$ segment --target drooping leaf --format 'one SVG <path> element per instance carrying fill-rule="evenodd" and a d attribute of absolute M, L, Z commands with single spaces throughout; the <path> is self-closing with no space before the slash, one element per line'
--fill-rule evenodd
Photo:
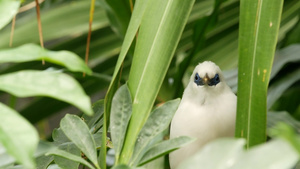
<path fill-rule="evenodd" d="M 60 125 L 61 129 L 62 129 L 67 137 L 85 154 L 92 162 L 96 167 L 97 168 L 99 168 L 97 160 L 97 155 L 95 143 L 94 139 L 89 130 L 87 125 L 83 122 L 84 121 L 77 116 L 78 115 L 72 115 L 68 114 L 61 120 Z"/>
<path fill-rule="evenodd" d="M 0 30 L 11 21 L 13 17 L 17 14 L 20 4 L 20 0 L 0 0 Z"/>
<path fill-rule="evenodd" d="M 63 66 L 74 72 L 83 72 L 88 74 L 91 75 L 92 73 L 91 69 L 89 68 L 79 56 L 71 52 L 67 51 L 51 51 L 44 49 L 41 47 L 37 45 L 33 44 L 26 44 L 16 48 L 10 49 L 1 50 L 0 53 L 0 63 L 13 62 L 26 62 L 30 61 L 43 60 L 56 64 Z"/>
<path fill-rule="evenodd" d="M 132 108 L 132 102 L 129 89 L 128 90 L 127 84 L 125 84 L 117 90 L 113 99 L 112 104 L 111 112 L 110 121 L 111 136 L 114 147 L 116 160 L 116 165 L 118 162 L 119 158 L 125 138 L 126 133 L 128 124 L 131 116 Z"/>
<path fill-rule="evenodd" d="M 239 58 L 238 81 L 238 96 L 237 109 L 236 132 L 236 136 L 239 137 L 246 138 L 246 147 L 249 148 L 249 147 L 266 141 L 266 125 L 267 103 L 267 90 L 269 82 L 277 39 L 283 2 L 283 0 L 259 0 L 252 1 L 242 0 L 240 7 L 239 44 Z"/>
<path fill-rule="evenodd" d="M 165 103 L 161 106 L 157 108 L 152 112 L 147 121 L 141 130 L 139 134 L 133 151 L 133 155 L 130 164 L 136 166 L 141 158 L 142 158 L 144 154 L 148 149 L 149 144 L 155 137 L 166 129 L 169 125 L 179 105 L 180 101 L 180 99 L 176 99 L 176 100 L 169 101 Z"/>
<path fill-rule="evenodd" d="M 95 167 L 94 167 L 82 158 L 72 154 L 66 151 L 58 149 L 54 149 L 56 150 L 52 150 L 45 154 L 48 155 L 54 155 L 58 156 L 71 160 L 78 162 L 85 165 L 86 166 L 92 169 L 95 169 Z"/>
<path fill-rule="evenodd" d="M 26 70 L 27 71 L 22 71 L 6 74 L 0 76 L 0 90 L 7 92 L 19 97 L 44 96 L 52 97 L 53 98 L 67 102 L 77 107 L 85 113 L 92 116 L 93 112 L 91 106 L 90 99 L 84 92 L 80 85 L 74 79 L 67 75 L 59 72 L 44 71 Z"/>
<path fill-rule="evenodd" d="M 22 164 L 26 168 L 31 169 L 35 167 L 35 162 L 33 158 L 34 153 L 37 147 L 39 138 L 38 139 L 38 134 L 36 130 L 26 119 L 21 116 L 14 110 L 1 103 L 0 104 L 0 115 L 1 119 L 0 128 L 0 142 L 5 148 L 8 154 L 12 155 L 16 160 L 17 162 Z"/>
<path fill-rule="evenodd" d="M 169 140 L 167 140 L 157 144 L 150 148 L 149 149 L 144 155 L 139 162 L 139 166 L 143 165 L 148 162 L 155 159 L 160 157 L 173 151 L 190 143 L 196 140 L 189 137 L 183 136 Z"/>

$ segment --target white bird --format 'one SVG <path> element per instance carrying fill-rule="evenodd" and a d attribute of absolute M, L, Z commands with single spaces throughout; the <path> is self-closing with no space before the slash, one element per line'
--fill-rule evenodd
<path fill-rule="evenodd" d="M 225 81 L 222 73 L 219 67 L 214 63 L 210 61 L 206 61 L 196 66 L 191 77 L 188 85 L 185 90 L 180 104 L 171 123 L 170 136 L 171 139 L 181 136 L 189 136 L 197 139 L 196 141 L 173 152 L 169 156 L 170 165 L 171 169 L 175 169 L 180 163 L 200 150 L 204 145 L 213 140 L 222 137 L 233 137 L 235 130 L 236 108 L 236 97 L 235 95 Z"/>

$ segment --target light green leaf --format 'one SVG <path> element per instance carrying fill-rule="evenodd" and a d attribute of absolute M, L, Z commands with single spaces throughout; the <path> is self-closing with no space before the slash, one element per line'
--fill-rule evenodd
<path fill-rule="evenodd" d="M 92 161 L 92 163 L 97 167 L 95 168 L 99 168 L 97 160 L 97 155 L 95 143 L 94 139 L 89 130 L 87 125 L 83 122 L 83 120 L 76 115 L 72 115 L 68 114 L 61 120 L 60 125 L 61 129 L 62 129 L 67 137 Z"/>
<path fill-rule="evenodd" d="M 163 141 L 157 144 L 150 148 L 149 149 L 144 155 L 141 160 L 140 160 L 138 165 L 144 165 L 144 164 L 153 160 L 169 153 L 190 143 L 196 140 L 194 139 L 189 137 L 183 136 L 169 140 Z"/>
<path fill-rule="evenodd" d="M 53 98 L 64 101 L 73 105 L 77 107 L 85 113 L 92 116 L 93 112 L 91 106 L 90 99 L 84 92 L 80 85 L 74 79 L 67 75 L 62 73 L 56 72 L 45 71 L 25 70 L 27 71 L 22 71 L 6 74 L 0 76 L 0 90 L 7 92 L 19 97 L 44 96 L 52 97 Z"/>
<path fill-rule="evenodd" d="M 297 131 L 297 133 L 300 133 L 300 122 L 290 115 L 288 112 L 284 111 L 279 112 L 269 111 L 267 115 L 267 123 L 268 129 L 273 128 L 279 123 L 283 123 L 283 122 L 287 124 Z"/>
<path fill-rule="evenodd" d="M 35 163 L 33 157 L 35 151 L 37 147 L 39 138 L 36 130 L 26 119 L 21 116 L 17 112 L 12 109 L 1 103 L 0 104 L 0 115 L 1 119 L 0 128 L 0 142 L 5 148 L 8 154 L 12 155 L 16 160 L 19 163 L 23 164 L 25 168 L 31 169 L 35 167 Z"/>
<path fill-rule="evenodd" d="M 137 141 L 135 145 L 132 158 L 130 164 L 136 166 L 139 161 L 143 156 L 146 151 L 147 151 L 149 147 L 147 147 L 155 137 L 166 129 L 169 125 L 179 105 L 180 101 L 180 99 L 174 99 L 176 100 L 169 101 L 165 103 L 161 106 L 157 108 L 152 112 L 147 121 L 141 130 L 138 136 Z"/>
<path fill-rule="evenodd" d="M 246 147 L 249 148 L 249 147 L 266 141 L 266 125 L 267 103 L 267 90 L 269 82 L 278 34 L 279 27 L 282 8 L 283 0 L 253 0 L 255 1 L 242 0 L 240 7 L 239 44 L 238 94 L 237 109 L 236 132 L 236 136 L 239 137 L 246 138 Z"/>
<path fill-rule="evenodd" d="M 96 169 L 94 167 L 82 158 L 72 154 L 63 150 L 58 149 L 52 150 L 45 154 L 48 155 L 54 155 L 58 156 L 71 160 L 78 162 L 85 165 L 86 166 L 92 169 Z"/>
<path fill-rule="evenodd" d="M 111 136 L 115 152 L 116 162 L 116 164 L 118 164 L 119 156 L 121 152 L 122 148 L 124 142 L 128 124 L 131 116 L 132 108 L 132 102 L 129 89 L 128 88 L 126 83 L 125 85 L 124 85 L 118 89 L 113 98 L 112 103 L 111 113 L 110 120 L 110 126 Z"/>
<path fill-rule="evenodd" d="M 0 0 L 0 30 L 11 21 L 13 17 L 17 14 L 20 4 L 20 0 Z"/>
<path fill-rule="evenodd" d="M 67 68 L 72 71 L 77 72 L 83 72 L 88 74 L 91 75 L 92 73 L 91 69 L 89 68 L 79 56 L 71 52 L 67 51 L 51 51 L 44 49 L 41 47 L 37 45 L 33 44 L 26 44 L 16 48 L 10 49 L 1 50 L 0 53 L 0 63 L 13 62 L 26 62 L 30 61 L 43 60 L 66 67 Z"/>
<path fill-rule="evenodd" d="M 263 144 L 254 147 L 249 150 L 244 150 L 244 139 L 225 138 L 219 139 L 208 144 L 202 149 L 193 156 L 185 161 L 179 165 L 178 169 L 192 169 L 196 168 L 207 169 L 251 169 L 255 168 L 264 169 L 288 169 L 293 167 L 296 163 L 298 159 L 298 155 L 288 143 L 280 139 L 273 140 L 265 144 Z"/>
<path fill-rule="evenodd" d="M 181 1 L 183 0 L 168 0 L 164 1 L 158 0 L 153 0 L 147 7 L 139 30 L 137 42 L 129 76 L 128 85 L 133 99 L 132 116 L 126 136 L 124 148 L 122 152 L 121 159 L 122 162 L 127 163 L 132 155 L 132 151 L 139 132 L 145 123 L 148 117 L 163 81 L 172 59 L 193 5 L 195 1 L 191 0 Z"/>

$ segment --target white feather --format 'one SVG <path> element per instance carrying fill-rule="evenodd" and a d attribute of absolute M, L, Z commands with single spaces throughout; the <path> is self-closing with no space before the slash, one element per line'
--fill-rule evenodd
<path fill-rule="evenodd" d="M 233 137 L 235 131 L 236 101 L 236 97 L 227 84 L 220 69 L 215 63 L 208 61 L 198 64 L 191 76 L 190 81 L 183 94 L 182 100 L 174 117 L 171 123 L 170 135 L 170 139 L 181 136 L 188 136 L 196 138 L 196 141 L 171 153 L 169 157 L 170 165 L 171 169 L 175 169 L 182 161 L 191 156 L 204 146 L 204 145 L 213 140 L 220 137 Z M 197 72 L 202 79 L 207 74 L 209 78 L 213 78 L 217 74 L 219 74 L 220 82 L 214 86 L 203 85 L 198 87 L 194 81 L 194 77 Z"/>

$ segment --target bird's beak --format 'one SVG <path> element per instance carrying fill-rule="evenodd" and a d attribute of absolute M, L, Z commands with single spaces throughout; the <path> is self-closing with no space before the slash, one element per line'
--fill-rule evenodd
<path fill-rule="evenodd" d="M 203 83 L 207 85 L 210 83 L 210 77 L 209 79 L 207 72 L 205 76 L 203 79 Z"/>

